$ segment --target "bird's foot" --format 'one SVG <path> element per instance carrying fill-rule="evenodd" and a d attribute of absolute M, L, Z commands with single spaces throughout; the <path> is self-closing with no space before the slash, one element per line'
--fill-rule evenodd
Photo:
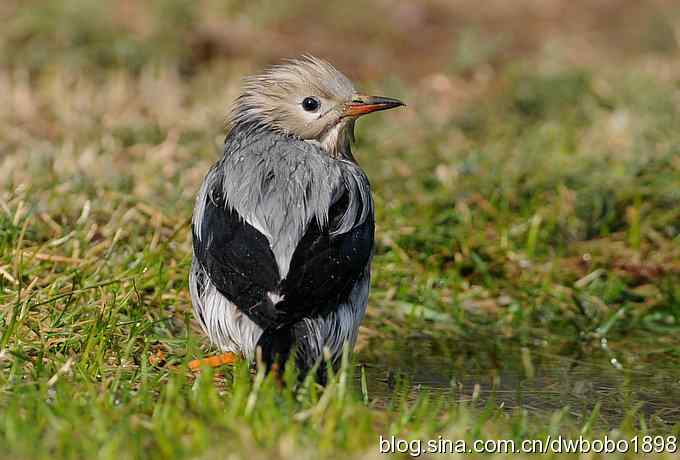
<path fill-rule="evenodd" d="M 231 352 L 227 352 L 222 354 L 201 359 L 193 360 L 189 362 L 188 366 L 190 369 L 195 371 L 200 369 L 204 365 L 211 367 L 218 367 L 222 365 L 230 365 L 235 364 L 238 358 L 236 354 Z"/>

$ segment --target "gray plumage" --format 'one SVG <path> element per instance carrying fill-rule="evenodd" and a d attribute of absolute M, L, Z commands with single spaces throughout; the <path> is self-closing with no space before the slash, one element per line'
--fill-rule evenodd
<path fill-rule="evenodd" d="M 366 309 L 370 280 L 374 214 L 369 181 L 352 156 L 351 147 L 355 118 L 361 114 L 402 105 L 398 100 L 357 95 L 349 80 L 329 64 L 316 58 L 307 57 L 271 68 L 261 75 L 248 78 L 230 116 L 231 130 L 225 142 L 224 156 L 208 173 L 198 193 L 193 216 L 194 257 L 189 280 L 192 303 L 199 322 L 211 341 L 224 351 L 239 353 L 252 361 L 258 346 L 267 349 L 265 361 L 287 356 L 293 349 L 299 367 L 304 371 L 315 365 L 326 352 L 335 363 L 346 342 L 352 348 Z"/>

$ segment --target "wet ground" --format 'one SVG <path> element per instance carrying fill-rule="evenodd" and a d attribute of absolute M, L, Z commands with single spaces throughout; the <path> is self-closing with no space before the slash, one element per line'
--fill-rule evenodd
<path fill-rule="evenodd" d="M 599 406 L 593 425 L 605 429 L 618 428 L 627 416 L 637 425 L 642 414 L 650 429 L 659 430 L 669 429 L 680 421 L 680 368 L 672 359 L 650 361 L 642 350 L 650 346 L 642 343 L 627 347 L 625 352 L 614 350 L 603 340 L 596 341 L 592 346 L 569 346 L 556 350 L 541 343 L 525 347 L 495 339 L 482 338 L 471 340 L 437 340 L 424 336 L 395 341 L 372 342 L 357 358 L 364 365 L 369 399 L 386 401 L 404 396 L 413 397 L 424 392 L 456 401 L 467 401 L 480 407 L 491 402 L 507 411 L 525 410 L 534 415 L 548 415 L 565 408 L 575 423 L 583 424 Z"/>

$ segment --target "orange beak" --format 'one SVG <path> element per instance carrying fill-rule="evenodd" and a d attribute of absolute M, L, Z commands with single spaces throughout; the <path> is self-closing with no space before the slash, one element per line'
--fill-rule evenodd
<path fill-rule="evenodd" d="M 347 103 L 344 109 L 343 114 L 344 117 L 356 117 L 377 111 L 385 110 L 405 105 L 402 101 L 393 98 L 355 94 L 352 99 L 351 102 Z"/>

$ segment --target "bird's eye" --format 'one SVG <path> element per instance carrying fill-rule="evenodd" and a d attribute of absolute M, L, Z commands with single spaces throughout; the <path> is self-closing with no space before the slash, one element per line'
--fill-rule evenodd
<path fill-rule="evenodd" d="M 302 102 L 302 106 L 305 111 L 312 112 L 316 111 L 318 109 L 320 105 L 320 101 L 317 99 L 313 97 L 306 97 Z"/>

